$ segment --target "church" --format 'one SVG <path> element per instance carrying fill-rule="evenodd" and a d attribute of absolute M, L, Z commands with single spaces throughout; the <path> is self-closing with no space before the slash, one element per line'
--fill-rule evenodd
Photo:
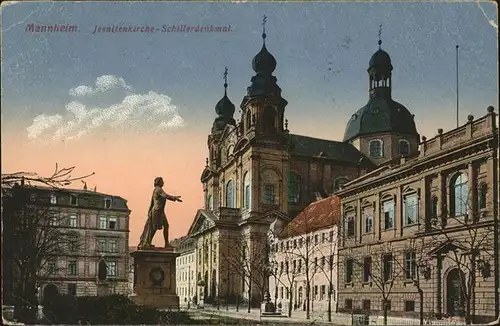
<path fill-rule="evenodd" d="M 252 60 L 252 67 L 255 73 L 240 105 L 241 115 L 235 120 L 235 106 L 229 98 L 227 87 L 227 69 L 225 74 L 224 95 L 215 107 L 216 116 L 208 139 L 208 157 L 201 177 L 205 198 L 204 208 L 198 210 L 187 235 L 190 240 L 190 252 L 195 251 L 195 258 L 191 270 L 196 281 L 194 300 L 209 303 L 218 300 L 231 303 L 248 301 L 256 305 L 262 301 L 270 274 L 268 260 L 270 234 L 276 234 L 306 207 L 311 203 L 335 194 L 341 196 L 342 216 L 353 210 L 361 210 L 361 204 L 356 204 L 369 188 L 357 188 L 358 181 L 384 179 L 394 167 L 418 159 L 432 143 L 417 133 L 414 116 L 406 107 L 393 99 L 392 88 L 392 63 L 389 54 L 383 50 L 381 39 L 376 51 L 369 60 L 368 69 L 369 88 L 367 104 L 355 112 L 347 123 L 343 141 L 321 139 L 293 133 L 289 130 L 285 112 L 288 101 L 282 97 L 274 71 L 278 63 L 266 47 L 266 35 L 264 26 L 261 49 Z M 351 281 L 347 282 L 343 266 L 339 266 L 339 310 L 352 308 L 354 299 L 364 303 L 378 295 L 369 288 L 358 289 Z M 346 241 L 343 233 L 338 254 L 350 252 L 359 245 L 369 251 L 368 237 L 360 243 L 365 225 L 359 212 L 350 223 L 341 222 L 354 242 Z M 481 123 L 494 123 L 495 114 L 490 109 L 486 118 L 482 118 Z M 381 222 L 372 223 L 369 230 L 375 230 Z M 442 301 L 443 293 L 432 295 Z M 441 309 L 442 304 L 434 303 L 435 309 Z M 402 228 L 396 220 L 392 222 L 397 228 Z M 376 241 L 391 241 L 388 237 Z M 470 119 L 468 125 L 477 126 Z M 359 291 L 371 292 L 364 296 Z M 339 257 L 339 264 L 345 264 Z"/>

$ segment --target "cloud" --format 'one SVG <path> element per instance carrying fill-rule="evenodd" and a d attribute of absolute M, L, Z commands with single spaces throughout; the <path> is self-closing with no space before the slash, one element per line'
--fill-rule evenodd
<path fill-rule="evenodd" d="M 114 89 L 119 89 L 121 88 L 131 92 L 133 88 L 126 84 L 125 80 L 123 78 L 112 75 L 104 75 L 97 78 L 95 82 L 95 87 L 85 85 L 81 85 L 76 87 L 69 90 L 69 95 L 74 96 L 80 97 L 97 94 L 98 93 L 104 93 Z"/>
<path fill-rule="evenodd" d="M 179 128 L 185 125 L 184 119 L 179 115 L 177 107 L 172 104 L 172 100 L 169 96 L 150 91 L 144 94 L 138 94 L 130 93 L 124 97 L 122 101 L 105 107 L 98 107 L 88 106 L 79 101 L 72 101 L 65 105 L 65 113 L 52 115 L 41 114 L 34 118 L 33 123 L 27 129 L 29 139 L 37 139 L 45 135 L 50 134 L 54 140 L 67 140 L 76 139 L 100 129 L 138 130 L 163 131 Z M 106 75 L 97 78 L 94 88 L 83 85 L 71 89 L 70 94 L 77 96 L 87 96 L 91 94 L 102 93 L 112 89 L 121 88 L 132 90 L 123 79 L 115 76 Z"/>

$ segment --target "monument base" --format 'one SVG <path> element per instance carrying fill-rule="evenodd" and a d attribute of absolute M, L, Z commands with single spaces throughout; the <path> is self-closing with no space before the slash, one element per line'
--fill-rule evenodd
<path fill-rule="evenodd" d="M 176 294 L 176 275 L 175 262 L 176 258 L 179 254 L 174 252 L 174 248 L 170 246 L 163 248 L 152 247 L 145 249 L 140 249 L 130 254 L 134 261 L 134 295 L 129 298 L 139 305 L 152 307 L 160 309 L 166 309 L 179 310 L 179 298 Z"/>

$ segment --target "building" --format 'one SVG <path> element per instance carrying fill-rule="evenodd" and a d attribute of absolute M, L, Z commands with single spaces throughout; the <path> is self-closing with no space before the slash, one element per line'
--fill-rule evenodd
<path fill-rule="evenodd" d="M 319 139 L 290 133 L 285 115 L 286 100 L 281 96 L 281 90 L 273 73 L 278 63 L 267 49 L 266 35 L 264 31 L 262 50 L 253 58 L 252 67 L 255 73 L 240 106 L 241 114 L 239 122 L 234 119 L 235 108 L 227 94 L 227 72 L 224 95 L 215 108 L 217 115 L 208 138 L 208 157 L 201 178 L 205 195 L 205 208 L 198 210 L 187 236 L 195 238 L 197 255 L 197 279 L 199 283 L 197 297 L 201 295 L 208 300 L 241 296 L 243 300 L 252 300 L 256 305 L 263 299 L 265 276 L 261 272 L 268 263 L 260 260 L 266 257 L 266 242 L 269 225 L 276 220 L 286 223 L 313 201 L 327 197 L 340 188 L 342 184 L 361 175 L 375 165 L 350 142 Z M 248 262 L 247 257 L 254 257 L 256 261 Z"/>
<path fill-rule="evenodd" d="M 197 287 L 196 282 L 197 267 L 196 258 L 196 248 L 194 239 L 187 237 L 183 237 L 170 242 L 175 247 L 175 251 L 180 254 L 176 259 L 176 291 L 180 301 L 180 305 L 190 307 L 196 300 L 196 291 Z"/>
<path fill-rule="evenodd" d="M 340 219 L 340 200 L 338 196 L 331 197 L 311 203 L 277 234 L 270 237 L 271 249 L 270 261 L 273 269 L 269 281 L 270 295 L 274 302 L 281 307 L 283 312 L 298 310 L 306 311 L 308 303 L 310 312 L 318 311 L 325 312 L 330 308 L 332 312 L 336 312 L 337 302 L 336 298 L 338 255 L 338 223 Z M 309 301 L 306 290 L 309 285 Z"/>
<path fill-rule="evenodd" d="M 115 293 L 127 294 L 129 266 L 129 217 L 130 211 L 127 206 L 127 201 L 121 197 L 87 190 L 69 189 L 55 189 L 47 187 L 29 186 L 22 186 L 18 188 L 31 199 L 40 210 L 38 214 L 43 211 L 44 215 L 38 218 L 49 220 L 43 224 L 45 233 L 53 232 L 65 239 L 50 239 L 39 236 L 39 241 L 44 241 L 46 246 L 53 245 L 48 241 L 64 243 L 64 249 L 50 252 L 52 257 L 44 258 L 37 282 L 39 298 L 42 302 L 45 297 L 59 293 L 80 296 L 86 296 L 105 295 Z M 13 280 L 17 276 L 13 267 L 11 276 Z M 14 262 L 12 256 L 7 264 L 11 267 Z M 6 238 L 3 243 L 8 246 Z M 8 253 L 12 251 L 4 250 Z"/>
<path fill-rule="evenodd" d="M 364 310 L 379 315 L 386 306 L 389 316 L 419 317 L 421 306 L 425 315 L 461 317 L 467 317 L 467 301 L 471 304 L 470 313 L 476 315 L 475 322 L 483 322 L 494 319 L 496 309 L 494 288 L 498 288 L 498 250 L 494 240 L 496 236 L 495 222 L 498 218 L 498 144 L 496 118 L 493 107 L 487 109 L 486 115 L 477 119 L 469 115 L 466 124 L 448 132 L 439 129 L 434 138 L 419 137 L 411 113 L 403 106 L 391 98 L 391 60 L 387 52 L 380 49 L 372 57 L 369 64 L 370 94 L 368 103 L 353 115 L 347 126 L 344 139 L 368 155 L 378 168 L 347 183 L 337 194 L 341 199 L 343 221 L 339 250 L 342 266 L 339 270 L 338 299 L 340 311 Z"/>

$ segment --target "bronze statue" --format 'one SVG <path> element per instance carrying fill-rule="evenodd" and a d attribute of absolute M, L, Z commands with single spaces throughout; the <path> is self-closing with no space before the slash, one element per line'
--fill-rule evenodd
<path fill-rule="evenodd" d="M 168 239 L 168 234 L 169 226 L 165 212 L 166 200 L 182 202 L 181 196 L 173 196 L 166 193 L 162 188 L 164 184 L 162 177 L 157 177 L 154 181 L 154 188 L 148 213 L 148 217 L 137 249 L 145 249 L 153 247 L 152 242 L 154 236 L 157 230 L 163 229 L 163 233 L 165 242 L 165 247 L 167 247 L 169 242 Z"/>

